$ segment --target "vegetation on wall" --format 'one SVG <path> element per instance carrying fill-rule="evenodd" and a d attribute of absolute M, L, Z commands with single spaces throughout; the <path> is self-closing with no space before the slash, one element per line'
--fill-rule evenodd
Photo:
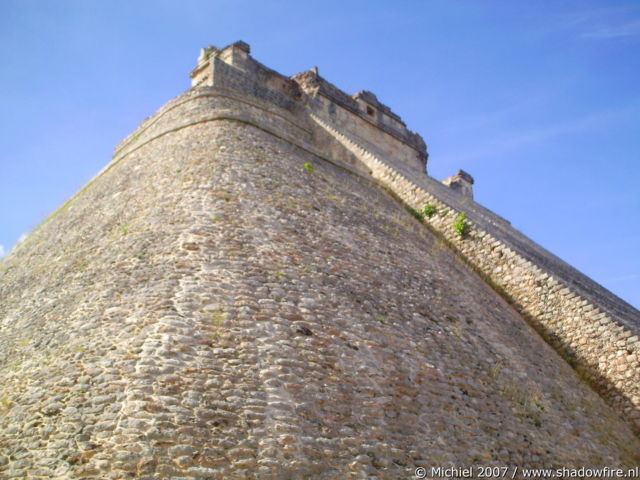
<path fill-rule="evenodd" d="M 460 212 L 457 216 L 453 224 L 454 229 L 462 239 L 468 233 L 469 227 L 468 222 L 467 224 L 466 216 L 464 212 Z"/>
<path fill-rule="evenodd" d="M 431 218 L 437 211 L 436 207 L 434 205 L 430 204 L 426 204 L 423 209 L 422 212 L 426 217 Z"/>

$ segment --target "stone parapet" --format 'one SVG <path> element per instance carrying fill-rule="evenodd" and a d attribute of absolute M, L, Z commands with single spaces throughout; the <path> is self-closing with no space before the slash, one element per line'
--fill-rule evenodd
<path fill-rule="evenodd" d="M 237 90 L 218 87 L 205 87 L 191 90 L 173 100 L 163 107 L 152 117 L 141 124 L 135 131 L 119 144 L 114 153 L 115 160 L 157 137 L 193 124 L 219 119 L 229 119 L 251 124 L 278 136 L 282 136 L 291 142 L 312 144 L 312 125 L 307 116 L 303 116 L 294 109 L 288 110 L 277 104 Z"/>
<path fill-rule="evenodd" d="M 373 93 L 366 91 L 359 92 L 353 96 L 347 94 L 320 76 L 315 69 L 291 77 L 298 83 L 307 96 L 306 105 L 313 113 L 327 120 L 352 134 L 359 135 L 374 141 L 389 154 L 413 168 L 421 172 L 425 172 L 428 157 L 426 143 L 420 135 L 409 130 L 399 116 L 392 112 L 390 108 L 379 102 L 377 98 Z"/>
<path fill-rule="evenodd" d="M 196 68 L 191 73 L 192 87 L 211 87 L 229 89 L 267 101 L 287 110 L 293 111 L 303 106 L 320 116 L 328 115 L 333 123 L 339 124 L 342 128 L 371 139 L 378 137 L 377 141 L 388 153 L 420 171 L 425 171 L 428 156 L 425 143 L 421 136 L 407 129 L 406 124 L 387 106 L 380 102 L 372 92 L 361 91 L 352 96 L 342 91 L 320 76 L 316 68 L 293 76 L 289 78 L 265 66 L 250 56 L 250 46 L 243 42 L 237 42 L 222 49 L 210 46 L 201 51 Z"/>
<path fill-rule="evenodd" d="M 466 197 L 473 198 L 473 193 L 472 186 L 474 181 L 470 174 L 460 169 L 456 174 L 446 178 L 441 182 L 444 184 L 448 186 L 448 187 Z"/>

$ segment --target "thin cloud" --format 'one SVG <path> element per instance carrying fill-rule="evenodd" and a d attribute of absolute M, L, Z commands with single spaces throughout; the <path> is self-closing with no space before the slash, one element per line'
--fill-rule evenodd
<path fill-rule="evenodd" d="M 488 112 L 483 112 L 474 116 L 456 117 L 450 120 L 445 124 L 440 126 L 440 130 L 447 133 L 458 133 L 462 130 L 474 131 L 488 126 L 497 125 L 509 121 L 514 117 L 523 115 L 528 111 L 550 102 L 555 96 L 550 94 L 547 88 L 545 91 L 536 94 L 532 94 L 514 99 L 508 106 Z"/>
<path fill-rule="evenodd" d="M 583 38 L 598 38 L 602 39 L 626 37 L 640 36 L 640 20 L 628 22 L 622 24 L 603 26 L 591 31 L 582 33 L 580 36 Z"/>
<path fill-rule="evenodd" d="M 630 275 L 626 275 L 617 277 L 611 279 L 611 281 L 625 281 L 636 280 L 640 279 L 640 274 L 628 274 Z"/>
<path fill-rule="evenodd" d="M 637 9 L 626 6 L 622 6 L 620 7 L 606 7 L 596 8 L 575 13 L 565 16 L 562 22 L 567 25 L 587 23 L 595 20 L 620 16 L 625 16 L 627 17 Z"/>
<path fill-rule="evenodd" d="M 565 17 L 562 22 L 565 27 L 574 28 L 578 30 L 577 34 L 579 38 L 592 39 L 607 39 L 640 36 L 640 12 L 637 8 L 629 7 L 613 7 L 609 8 L 601 8 L 584 11 Z"/>
<path fill-rule="evenodd" d="M 454 159 L 458 162 L 475 160 L 483 158 L 490 158 L 510 151 L 519 149 L 524 146 L 546 140 L 550 138 L 588 130 L 624 116 L 637 110 L 637 105 L 616 110 L 599 112 L 581 117 L 562 123 L 541 126 L 518 132 L 507 132 L 473 148 L 465 151 L 446 153 L 447 157 Z"/>

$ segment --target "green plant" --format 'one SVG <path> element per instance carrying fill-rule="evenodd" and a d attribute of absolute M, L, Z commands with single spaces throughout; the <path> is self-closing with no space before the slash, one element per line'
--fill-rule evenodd
<path fill-rule="evenodd" d="M 10 407 L 12 404 L 7 395 L 6 394 L 1 397 L 0 398 L 0 406 L 2 409 L 6 409 Z"/>
<path fill-rule="evenodd" d="M 503 365 L 502 361 L 498 360 L 492 368 L 490 372 L 490 377 L 495 378 L 499 375 L 502 370 L 504 365 Z M 506 391 L 510 390 L 507 386 Z"/>
<path fill-rule="evenodd" d="M 384 316 L 380 316 L 378 319 L 379 323 L 383 325 L 386 323 L 386 320 Z"/>
<path fill-rule="evenodd" d="M 437 211 L 437 210 L 435 206 L 430 204 L 426 204 L 423 209 L 422 212 L 426 217 L 431 218 Z"/>
<path fill-rule="evenodd" d="M 211 311 L 205 312 L 205 317 L 211 321 L 211 325 L 215 328 L 209 332 L 209 340 L 216 342 L 220 337 L 220 328 L 226 318 L 226 312 L 221 308 Z"/>
<path fill-rule="evenodd" d="M 423 215 L 422 211 L 415 209 L 412 208 L 407 206 L 406 208 L 408 212 L 412 215 L 417 219 L 421 221 L 423 220 Z"/>
<path fill-rule="evenodd" d="M 468 233 L 469 227 L 468 222 L 467 224 L 466 216 L 464 212 L 460 212 L 457 216 L 453 224 L 454 229 L 460 237 L 464 237 Z"/>
<path fill-rule="evenodd" d="M 310 173 L 313 173 L 314 170 L 312 164 L 309 162 L 305 162 L 303 165 L 306 170 Z"/>
<path fill-rule="evenodd" d="M 212 47 L 206 47 L 204 50 L 204 59 L 207 60 L 209 59 L 212 54 L 214 50 Z"/>

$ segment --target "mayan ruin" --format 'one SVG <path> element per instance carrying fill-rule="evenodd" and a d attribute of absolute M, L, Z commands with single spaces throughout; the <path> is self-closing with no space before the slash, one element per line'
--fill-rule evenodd
<path fill-rule="evenodd" d="M 640 312 L 519 232 L 506 220 L 474 201 L 474 171 L 455 171 L 442 182 L 429 175 L 428 143 L 372 92 L 347 93 L 322 76 L 322 66 L 288 77 L 256 61 L 247 42 L 239 41 L 223 48 L 203 47 L 190 74 L 191 88 L 162 106 L 116 147 L 111 162 L 0 262 L 0 479 L 290 479 L 423 479 L 418 470 L 452 466 L 576 468 L 586 466 L 632 469 L 640 465 Z"/>

